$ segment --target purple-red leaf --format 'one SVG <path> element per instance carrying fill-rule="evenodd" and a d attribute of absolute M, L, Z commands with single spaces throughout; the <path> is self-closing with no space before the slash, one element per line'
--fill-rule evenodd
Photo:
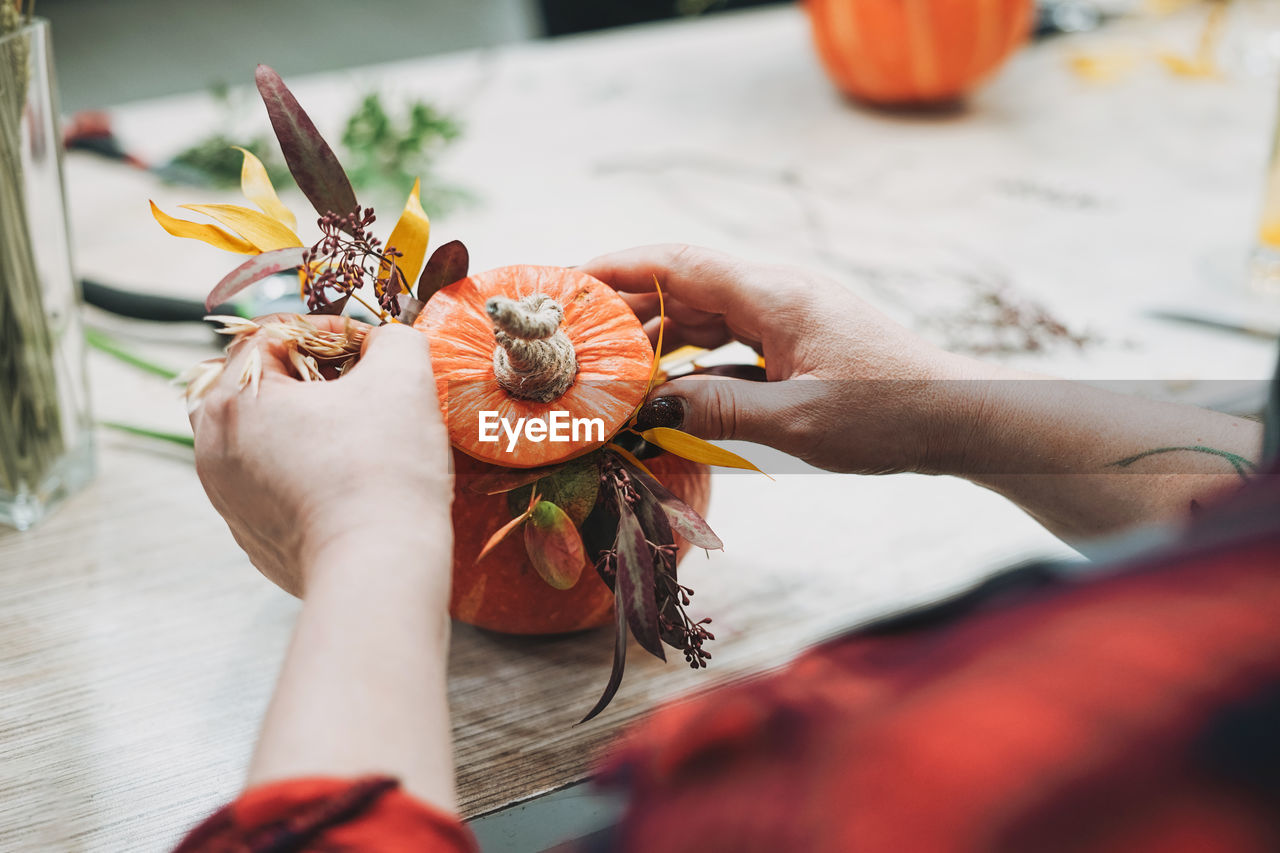
<path fill-rule="evenodd" d="M 579 725 L 593 719 L 606 708 L 616 694 L 624 674 L 627 643 L 627 619 L 623 605 L 620 587 L 615 586 L 615 643 L 611 675 L 602 695 L 591 711 L 580 721 Z"/>
<path fill-rule="evenodd" d="M 302 264 L 304 248 L 299 247 L 290 247 L 262 253 L 254 256 L 227 275 L 216 285 L 206 298 L 205 304 L 206 310 L 212 310 L 216 306 L 224 303 L 249 286 L 265 277 L 297 267 Z"/>
<path fill-rule="evenodd" d="M 615 544 L 618 562 L 615 586 L 619 593 L 619 599 L 631 629 L 641 647 L 660 659 L 666 661 L 659 632 L 655 571 L 653 556 L 639 522 L 620 491 L 618 495 L 619 527 Z"/>
<path fill-rule="evenodd" d="M 350 298 L 350 294 L 345 294 L 337 300 L 315 309 L 308 313 L 315 315 L 331 315 L 336 316 L 342 314 Z"/>
<path fill-rule="evenodd" d="M 537 468 L 517 469 L 498 468 L 492 472 L 481 475 L 469 481 L 468 489 L 478 494 L 493 495 L 512 491 L 535 482 L 565 467 L 566 462 Z"/>
<path fill-rule="evenodd" d="M 586 562 L 585 551 L 581 537 L 572 520 L 560 507 L 548 500 L 541 500 L 536 504 L 525 526 L 525 546 L 530 561 L 541 578 L 555 589 L 564 590 L 572 588 L 579 580 Z"/>
<path fill-rule="evenodd" d="M 333 213 L 343 215 L 356 211 L 358 204 L 354 191 L 336 156 L 276 71 L 268 66 L 259 64 L 255 76 L 257 85 L 286 162 L 298 186 L 319 214 Z"/>
<path fill-rule="evenodd" d="M 677 497 L 647 471 L 638 469 L 633 465 L 626 464 L 624 459 L 623 463 L 634 479 L 655 498 L 674 531 L 691 544 L 697 547 L 714 550 L 723 548 L 723 543 L 698 512 Z"/>
<path fill-rule="evenodd" d="M 417 298 L 424 303 L 440 289 L 466 277 L 469 269 L 469 252 L 461 241 L 455 240 L 437 247 L 426 264 L 418 281 Z"/>

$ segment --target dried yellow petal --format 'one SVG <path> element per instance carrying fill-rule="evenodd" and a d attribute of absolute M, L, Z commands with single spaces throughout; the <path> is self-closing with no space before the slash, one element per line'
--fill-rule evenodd
<path fill-rule="evenodd" d="M 409 292 L 422 269 L 429 238 L 430 226 L 429 220 L 420 202 L 420 180 L 415 180 L 414 186 L 407 200 L 403 211 L 386 243 L 388 249 L 397 249 L 402 255 L 394 261 L 401 274 L 404 290 Z M 389 267 L 384 263 L 379 273 L 384 276 L 388 275 Z"/>
<path fill-rule="evenodd" d="M 664 427 L 655 427 L 640 433 L 643 439 L 677 456 L 708 465 L 752 470 L 765 473 L 751 462 L 732 452 L 690 434 L 675 429 Z"/>
<path fill-rule="evenodd" d="M 196 204 L 181 206 L 186 209 L 209 216 L 239 234 L 261 252 L 266 252 L 284 248 L 295 248 L 303 245 L 296 233 L 271 216 L 249 208 L 231 204 Z"/>
<path fill-rule="evenodd" d="M 272 217 L 292 231 L 297 232 L 297 217 L 281 202 L 263 164 L 253 153 L 239 146 L 233 146 L 244 155 L 241 177 L 241 188 L 245 197 L 256 204 L 263 212 Z"/>
<path fill-rule="evenodd" d="M 163 213 L 152 200 L 150 203 L 153 216 L 160 225 L 170 234 L 177 237 L 196 239 L 222 250 L 242 254 L 258 254 L 259 250 L 250 242 L 230 234 L 215 226 L 176 218 Z"/>

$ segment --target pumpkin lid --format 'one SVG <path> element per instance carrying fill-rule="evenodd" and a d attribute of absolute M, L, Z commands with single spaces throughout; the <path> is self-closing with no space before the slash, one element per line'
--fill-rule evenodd
<path fill-rule="evenodd" d="M 432 296 L 413 325 L 430 336 L 433 373 L 452 444 L 477 459 L 506 467 L 521 468 L 554 464 L 600 446 L 626 422 L 646 395 L 654 351 L 636 315 L 612 288 L 579 270 L 519 264 L 476 274 L 443 288 Z"/>

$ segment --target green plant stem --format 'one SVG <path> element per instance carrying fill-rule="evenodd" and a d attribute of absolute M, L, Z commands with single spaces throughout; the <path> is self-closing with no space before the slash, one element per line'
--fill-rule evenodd
<path fill-rule="evenodd" d="M 91 328 L 86 328 L 85 333 L 86 341 L 90 347 L 147 373 L 169 380 L 177 378 L 179 372 L 170 368 L 150 361 L 130 351 L 113 338 L 98 330 Z"/>
<path fill-rule="evenodd" d="M 156 430 L 118 422 L 108 421 L 100 421 L 99 426 L 140 437 L 147 438 L 193 448 L 194 440 L 193 436 Z"/>

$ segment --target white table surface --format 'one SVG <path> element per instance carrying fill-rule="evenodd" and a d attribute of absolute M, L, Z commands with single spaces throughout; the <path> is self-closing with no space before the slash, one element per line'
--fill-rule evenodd
<path fill-rule="evenodd" d="M 474 191 L 480 203 L 437 223 L 432 243 L 464 238 L 477 270 L 515 262 L 571 264 L 606 250 L 655 241 L 699 242 L 752 258 L 822 268 L 904 321 L 925 330 L 996 280 L 1098 339 L 1081 352 L 1066 346 L 1009 360 L 1071 377 L 1129 379 L 1258 379 L 1271 372 L 1274 344 L 1152 320 L 1143 312 L 1169 297 L 1233 301 L 1240 282 L 1211 276 L 1243 256 L 1253 232 L 1277 87 L 1269 80 L 1188 81 L 1149 67 L 1112 86 L 1089 85 L 1066 70 L 1067 40 L 1026 49 L 962 111 L 925 117 L 864 111 L 841 100 L 820 73 L 799 8 L 784 8 L 294 79 L 280 69 L 327 131 L 366 89 L 424 97 L 459 113 L 466 133 L 442 161 L 441 176 Z M 98 479 L 35 532 L 0 532 L 0 850 L 161 850 L 237 789 L 298 605 L 254 573 L 203 496 L 187 452 L 102 433 Z M 570 727 L 602 688 L 610 662 L 609 631 L 543 641 L 502 638 L 459 626 L 455 631 L 450 684 L 463 814 L 479 815 L 577 780 L 612 733 L 659 701 L 778 664 L 814 641 L 879 614 L 942 594 L 1024 556 L 1069 551 L 1004 500 L 961 481 L 927 477 L 858 478 L 813 473 L 778 477 L 717 474 L 709 517 L 727 550 L 685 564 L 697 614 L 716 618 L 715 660 L 705 674 L 633 654 L 622 690 L 609 711 L 588 726 Z M 199 297 L 235 262 L 229 255 L 163 234 L 149 216 L 148 196 L 167 210 L 217 194 L 157 185 L 144 175 L 77 154 L 66 165 L 80 273 L 106 282 Z M 172 429 L 186 428 L 175 390 L 95 354 L 90 366 L 97 417 Z M 218 115 L 206 95 L 121 106 L 113 115 L 118 133 L 133 149 L 162 159 L 209 128 Z M 210 354 L 208 334 L 144 328 L 90 313 L 90 322 L 108 328 L 137 349 L 181 367 Z M 1177 20 L 1129 37 L 1192 44 L 1193 21 Z"/>

